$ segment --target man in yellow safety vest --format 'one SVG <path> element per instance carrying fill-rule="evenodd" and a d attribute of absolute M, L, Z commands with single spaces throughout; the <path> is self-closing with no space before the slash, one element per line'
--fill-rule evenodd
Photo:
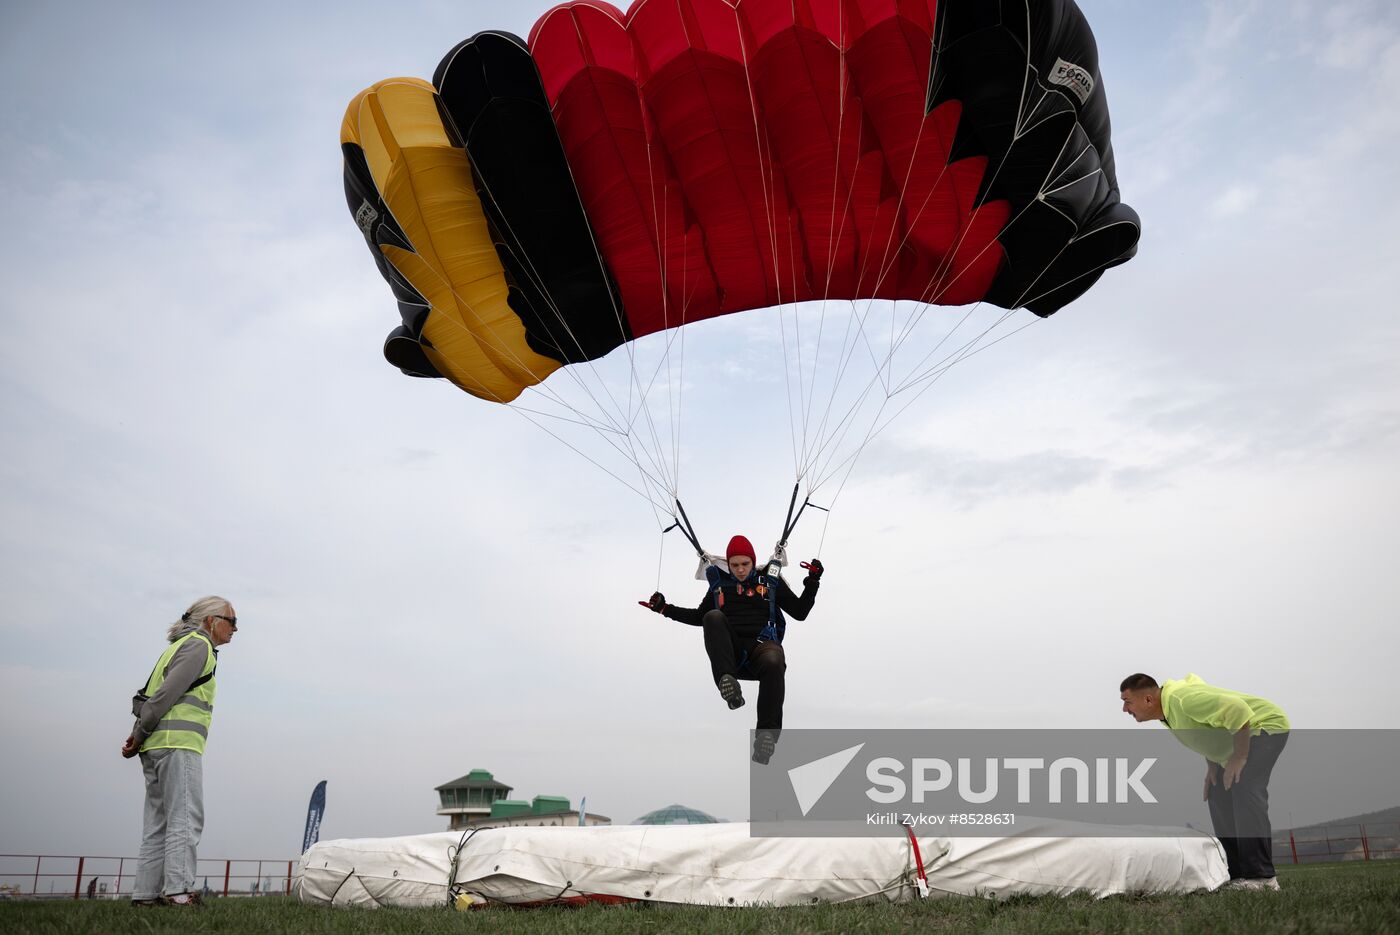
<path fill-rule="evenodd" d="M 142 843 L 132 903 L 137 906 L 169 905 L 194 906 L 200 902 L 195 886 L 196 850 L 203 826 L 202 757 L 212 718 L 216 684 L 217 647 L 229 642 L 239 626 L 232 605 L 220 596 L 208 596 L 197 600 L 167 632 L 168 644 L 143 686 L 133 698 L 132 710 L 137 722 L 120 750 L 124 758 L 141 756 L 146 788 Z"/>

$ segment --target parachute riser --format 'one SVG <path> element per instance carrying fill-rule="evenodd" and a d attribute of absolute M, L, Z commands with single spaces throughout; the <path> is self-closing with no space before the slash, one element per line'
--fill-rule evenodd
<path fill-rule="evenodd" d="M 785 550 L 788 540 L 805 510 L 809 506 L 828 513 L 829 509 L 810 502 L 810 497 L 804 497 L 803 504 L 794 512 L 796 501 L 800 486 L 800 482 L 794 485 L 781 537 L 775 548 L 775 556 L 781 556 L 785 558 Z"/>
<path fill-rule="evenodd" d="M 678 513 L 673 515 L 674 523 L 662 530 L 662 535 L 674 529 L 680 529 L 695 550 L 698 556 L 704 559 L 708 556 L 700 544 L 697 536 L 679 499 L 674 500 Z"/>

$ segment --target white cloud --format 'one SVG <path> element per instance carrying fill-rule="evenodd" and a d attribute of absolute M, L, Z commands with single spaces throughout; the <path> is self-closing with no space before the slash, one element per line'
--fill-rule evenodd
<path fill-rule="evenodd" d="M 1394 42 L 1396 37 L 1395 24 L 1382 21 L 1386 11 L 1369 2 L 1330 5 L 1321 17 L 1323 29 L 1313 40 L 1318 43 L 1318 61 L 1332 68 L 1369 70 Z M 1313 9 L 1308 20 L 1316 26 L 1317 18 Z"/>
<path fill-rule="evenodd" d="M 1223 219 L 1236 217 L 1248 211 L 1260 197 L 1260 190 L 1254 186 L 1237 184 L 1229 187 L 1217 197 L 1210 209 L 1213 215 Z"/>

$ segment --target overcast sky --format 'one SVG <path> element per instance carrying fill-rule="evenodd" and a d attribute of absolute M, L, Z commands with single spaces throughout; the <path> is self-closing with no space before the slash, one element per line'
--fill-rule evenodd
<path fill-rule="evenodd" d="M 693 556 L 633 494 L 514 413 L 389 368 L 379 350 L 398 313 L 344 205 L 337 131 L 347 101 L 370 82 L 400 74 L 427 77 L 454 43 L 485 27 L 525 34 L 546 3 L 253 4 L 215 14 L 198 4 L 8 3 L 0 7 L 0 186 L 5 206 L 0 357 L 0 739 L 0 852 L 135 854 L 140 832 L 141 770 L 118 756 L 131 695 L 161 649 L 164 627 L 202 593 L 229 596 L 242 623 L 220 658 L 218 706 L 205 763 L 208 856 L 286 857 L 298 851 L 307 796 L 318 779 L 330 780 L 324 838 L 440 831 L 433 787 L 480 766 L 525 796 L 560 793 L 620 822 L 676 801 L 733 819 L 746 816 L 749 708 L 730 714 L 711 685 L 698 632 L 650 615 L 634 603 L 659 585 L 677 603 L 699 603 Z M 1140 255 L 1067 309 L 953 371 L 867 449 L 829 518 L 803 519 L 793 557 L 820 555 L 830 569 L 813 616 L 789 629 L 788 727 L 1124 727 L 1116 685 L 1129 672 L 1202 677 L 1277 700 L 1299 727 L 1392 727 L 1400 555 L 1399 170 L 1400 9 L 1388 1 L 1182 3 L 1084 0 L 1100 49 L 1123 196 L 1144 218 Z M 735 413 L 771 392 L 782 361 L 736 368 L 732 343 L 713 328 L 688 345 L 683 492 L 702 538 L 717 551 L 734 531 L 771 546 L 794 478 L 787 438 L 737 432 Z"/>

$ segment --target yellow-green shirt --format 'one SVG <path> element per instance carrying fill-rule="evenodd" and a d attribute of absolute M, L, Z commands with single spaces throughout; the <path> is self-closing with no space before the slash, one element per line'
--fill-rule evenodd
<path fill-rule="evenodd" d="M 1164 681 L 1160 691 L 1160 702 L 1167 726 L 1180 742 L 1213 762 L 1224 765 L 1233 753 L 1233 735 L 1248 723 L 1251 736 L 1286 732 L 1291 728 L 1287 717 L 1277 705 L 1263 698 L 1210 685 L 1194 674 L 1188 674 L 1184 679 Z"/>

